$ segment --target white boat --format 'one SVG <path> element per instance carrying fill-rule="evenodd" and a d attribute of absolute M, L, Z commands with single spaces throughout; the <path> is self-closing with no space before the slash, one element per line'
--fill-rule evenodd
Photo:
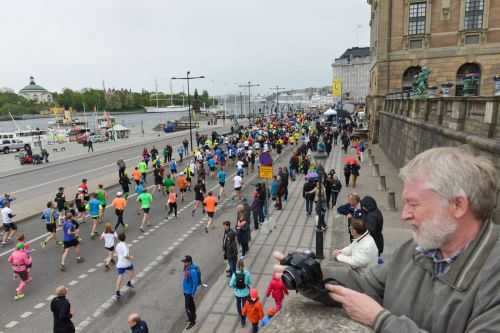
<path fill-rule="evenodd" d="M 14 132 L 4 132 L 0 133 L 0 139 L 18 139 L 22 140 L 26 144 L 33 146 L 39 146 L 41 142 L 43 144 L 47 142 L 47 137 L 48 131 L 41 129 L 33 129 L 29 128 L 24 130 L 18 129 Z"/>
<path fill-rule="evenodd" d="M 188 112 L 188 107 L 186 106 L 180 106 L 170 105 L 172 106 L 160 107 L 157 106 L 153 107 L 145 107 L 147 113 L 158 113 L 177 112 Z"/>

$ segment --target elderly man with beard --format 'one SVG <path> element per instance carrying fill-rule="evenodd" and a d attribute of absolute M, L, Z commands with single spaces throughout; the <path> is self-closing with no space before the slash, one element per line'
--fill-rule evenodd
<path fill-rule="evenodd" d="M 497 199 L 496 169 L 490 161 L 457 148 L 434 148 L 419 154 L 402 169 L 400 174 L 404 182 L 402 220 L 411 227 L 413 238 L 402 245 L 384 265 L 373 265 L 363 272 L 347 269 L 338 269 L 328 272 L 324 271 L 324 276 L 338 282 L 326 285 L 332 299 L 342 306 L 351 318 L 379 332 L 451 332 L 500 332 L 500 252 L 499 229 L 491 220 Z M 281 272 L 286 268 L 277 264 L 274 271 Z M 277 260 L 283 260 L 283 253 L 274 253 Z"/>

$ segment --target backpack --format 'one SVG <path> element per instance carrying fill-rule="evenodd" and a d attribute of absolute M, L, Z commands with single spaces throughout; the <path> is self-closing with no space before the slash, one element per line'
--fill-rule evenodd
<path fill-rule="evenodd" d="M 201 286 L 202 284 L 201 272 L 198 266 L 195 266 L 196 271 L 198 275 L 198 286 Z"/>
<path fill-rule="evenodd" d="M 236 289 L 244 289 L 246 288 L 245 279 L 245 273 L 243 272 L 237 272 L 235 273 L 236 281 Z"/>

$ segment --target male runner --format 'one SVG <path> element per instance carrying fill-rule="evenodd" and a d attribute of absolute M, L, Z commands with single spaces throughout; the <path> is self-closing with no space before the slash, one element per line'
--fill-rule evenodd
<path fill-rule="evenodd" d="M 126 285 L 130 288 L 134 288 L 131 282 L 135 275 L 134 268 L 132 262 L 133 258 L 130 254 L 129 248 L 125 241 L 126 237 L 125 233 L 121 233 L 117 236 L 119 241 L 115 248 L 115 251 L 118 257 L 116 267 L 118 276 L 116 282 L 116 298 L 118 299 L 121 297 L 120 290 L 122 286 L 123 277 L 127 272 L 129 279 Z"/>
<path fill-rule="evenodd" d="M 205 228 L 205 232 L 208 233 L 208 228 L 212 225 L 215 212 L 217 204 L 217 200 L 211 191 L 209 193 L 208 191 L 208 196 L 204 199 L 203 204 L 209 218 L 207 224 Z"/>
<path fill-rule="evenodd" d="M 80 256 L 80 246 L 77 237 L 78 232 L 76 227 L 77 223 L 73 221 L 73 217 L 71 213 L 67 211 L 66 216 L 63 225 L 63 235 L 64 251 L 61 258 L 61 263 L 60 270 L 65 272 L 65 261 L 71 247 L 75 249 L 76 259 L 77 263 L 81 263 L 85 260 Z"/>
<path fill-rule="evenodd" d="M 58 245 L 62 245 L 62 242 L 57 240 L 56 236 L 57 226 L 56 221 L 58 221 L 60 217 L 58 211 L 53 208 L 53 203 L 48 201 L 47 207 L 42 213 L 41 219 L 46 223 L 46 229 L 49 235 L 45 240 L 41 242 L 41 248 L 45 248 L 47 244 L 50 240 L 54 239 Z"/>
<path fill-rule="evenodd" d="M 137 200 L 140 204 L 143 212 L 143 217 L 142 222 L 140 226 L 140 231 L 144 233 L 144 226 L 145 224 L 149 226 L 150 224 L 150 209 L 153 198 L 146 188 L 144 188 L 143 192 L 138 196 Z"/>

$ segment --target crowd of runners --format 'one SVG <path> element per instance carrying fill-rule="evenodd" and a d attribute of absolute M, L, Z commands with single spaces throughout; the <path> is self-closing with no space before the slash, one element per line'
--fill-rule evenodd
<path fill-rule="evenodd" d="M 301 172 L 310 180 L 325 170 L 315 163 L 312 154 L 329 154 L 340 136 L 342 144 L 349 145 L 352 128 L 346 127 L 340 131 L 322 125 L 314 116 L 298 113 L 282 119 L 262 119 L 234 134 L 222 136 L 214 132 L 211 136 L 196 135 L 197 144 L 190 153 L 187 139 L 175 150 L 169 143 L 159 151 L 156 147 L 144 148 L 139 163 L 130 167 L 122 160 L 117 160 L 119 191 L 109 194 L 101 183 L 94 189 L 89 188 L 88 179 L 82 179 L 76 190 L 76 195 L 71 198 L 66 197 L 65 188 L 60 187 L 41 214 L 41 219 L 48 234 L 40 246 L 48 251 L 55 251 L 49 244 L 62 248 L 59 270 L 65 271 L 68 254 L 73 251 L 78 264 L 85 261 L 80 249 L 81 242 L 101 241 L 104 248 L 103 254 L 104 266 L 107 271 L 114 265 L 117 272 L 115 298 L 121 298 L 120 290 L 125 282 L 129 288 L 133 288 L 134 260 L 126 241 L 129 228 L 136 228 L 143 232 L 158 218 L 166 220 L 177 219 L 180 203 L 185 202 L 187 192 L 193 192 L 194 202 L 190 216 L 195 220 L 203 213 L 208 217 L 204 230 L 205 234 L 216 225 L 216 215 L 220 201 L 230 197 L 235 203 L 237 217 L 235 222 L 227 221 L 217 221 L 224 226 L 223 241 L 224 258 L 231 287 L 237 289 L 238 309 L 244 326 L 244 309 L 247 299 L 251 300 L 250 282 L 242 280 L 238 272 L 244 268 L 243 260 L 249 251 L 251 229 L 259 229 L 272 209 L 281 210 L 288 199 L 288 183 L 295 180 Z M 15 249 L 10 256 L 9 260 L 19 284 L 15 291 L 15 300 L 23 298 L 26 285 L 31 281 L 30 268 L 32 264 L 31 251 L 24 234 L 18 231 L 14 219 L 15 207 L 14 196 L 6 194 L 0 201 L 3 228 L 2 247 L 14 242 Z M 243 192 L 244 187 L 251 184 L 244 179 L 264 164 L 271 153 L 280 155 L 285 147 L 293 149 L 292 157 L 279 168 L 269 185 L 262 181 L 253 183 L 256 187 Z M 332 182 L 327 192 L 328 204 L 334 206 L 341 187 L 335 171 L 331 170 L 325 183 Z M 311 214 L 316 186 L 304 190 L 307 213 Z M 113 209 L 116 220 L 114 224 L 104 220 L 104 213 L 107 208 Z M 163 216 L 151 216 L 153 204 L 166 207 Z M 218 189 L 214 191 L 206 189 L 208 177 L 218 183 Z M 136 219 L 125 221 L 125 210 L 136 210 Z M 90 233 L 85 235 L 81 227 L 83 223 L 90 223 Z M 188 328 L 194 326 L 195 320 L 186 307 L 189 319 Z M 229 174 L 229 168 L 235 168 L 234 176 Z M 231 191 L 226 188 L 226 183 L 231 183 Z"/>

